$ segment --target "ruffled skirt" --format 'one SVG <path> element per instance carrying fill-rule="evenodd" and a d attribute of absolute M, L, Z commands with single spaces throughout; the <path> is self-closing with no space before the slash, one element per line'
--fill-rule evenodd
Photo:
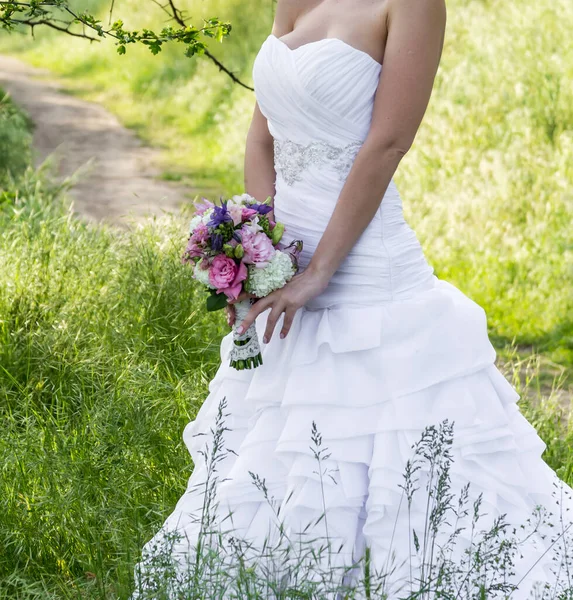
<path fill-rule="evenodd" d="M 555 562 L 555 552 L 566 537 L 558 533 L 571 525 L 571 489 L 563 484 L 541 458 L 545 445 L 518 409 L 516 391 L 494 366 L 495 352 L 488 339 L 484 311 L 455 287 L 435 277 L 431 288 L 409 299 L 372 306 L 298 311 L 288 337 L 280 341 L 277 332 L 263 350 L 263 366 L 249 371 L 236 371 L 227 364 L 233 334 L 226 335 L 221 344 L 221 365 L 210 385 L 210 392 L 196 418 L 184 430 L 184 439 L 195 465 L 188 488 L 158 534 L 143 549 L 147 560 L 170 531 L 182 537 L 168 551 L 180 564 L 193 558 L 198 537 L 205 534 L 204 509 L 206 501 L 216 507 L 216 519 L 209 526 L 232 532 L 232 538 L 246 540 L 259 550 L 278 537 L 329 546 L 328 569 L 361 561 L 368 546 L 370 573 L 389 573 L 384 588 L 390 598 L 404 597 L 420 577 L 424 540 L 429 540 L 428 511 L 438 500 L 425 489 L 439 469 L 426 460 L 412 461 L 415 445 L 428 426 L 453 425 L 453 442 L 448 446 L 450 491 L 457 499 L 465 490 L 468 510 L 454 520 L 460 531 L 449 555 L 460 563 L 468 560 L 465 550 L 477 547 L 478 531 L 493 528 L 501 515 L 522 540 L 506 581 L 520 585 L 511 598 L 527 598 L 536 581 L 554 585 L 564 568 Z M 536 506 L 551 512 L 557 527 L 551 537 L 519 527 L 535 520 Z M 444 545 L 454 528 L 451 514 L 446 520 L 450 530 L 438 532 L 436 549 Z M 404 474 L 411 468 L 418 490 L 409 496 Z M 474 504 L 479 497 L 481 520 L 472 526 Z M 145 559 L 136 570 L 140 583 L 148 566 Z M 262 340 L 266 319 L 265 313 L 256 322 Z M 217 488 L 206 491 L 215 478 Z M 436 488 L 439 496 L 448 490 Z"/>

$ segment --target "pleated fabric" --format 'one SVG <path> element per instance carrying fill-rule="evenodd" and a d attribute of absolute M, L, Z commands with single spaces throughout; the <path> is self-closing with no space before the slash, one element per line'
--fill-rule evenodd
<path fill-rule="evenodd" d="M 447 420 L 454 423 L 451 476 L 452 490 L 459 492 L 470 483 L 469 502 L 482 496 L 482 529 L 502 514 L 515 528 L 525 523 L 539 504 L 571 521 L 572 492 L 540 458 L 546 446 L 517 408 L 518 394 L 495 366 L 496 353 L 488 338 L 486 316 L 482 308 L 449 283 L 437 278 L 424 256 L 415 234 L 404 220 L 400 195 L 392 180 L 377 213 L 324 292 L 297 313 L 288 338 L 280 340 L 277 333 L 263 349 L 263 366 L 241 373 L 228 366 L 232 334 L 226 335 L 221 344 L 221 365 L 210 384 L 208 398 L 182 435 L 195 465 L 188 488 L 158 534 L 143 548 L 145 557 L 167 533 L 175 531 L 184 537 L 171 551 L 182 561 L 191 556 L 200 530 L 198 521 L 205 498 L 200 489 L 208 474 L 203 452 L 213 445 L 214 426 L 222 399 L 226 399 L 224 445 L 229 450 L 217 465 L 219 484 L 216 498 L 221 522 L 230 514 L 234 534 L 261 546 L 276 533 L 279 520 L 290 536 L 304 532 L 321 537 L 326 533 L 339 549 L 334 560 L 343 565 L 359 559 L 368 545 L 374 570 L 382 571 L 394 563 L 394 575 L 387 589 L 390 599 L 404 597 L 404 584 L 416 562 L 412 545 L 412 531 L 423 534 L 427 498 L 421 490 L 407 511 L 402 478 L 414 445 L 426 427 Z M 319 141 L 338 146 L 365 141 L 371 123 L 372 107 L 382 66 L 366 54 L 333 37 L 292 49 L 272 34 L 264 41 L 253 68 L 256 96 L 274 139 L 304 145 Z M 292 183 L 276 175 L 275 217 L 286 224 L 286 239 L 303 239 L 302 268 L 308 264 L 332 213 L 344 183 L 329 162 L 307 165 L 302 177 Z M 519 550 L 512 581 L 521 583 L 513 598 L 528 598 L 536 581 L 555 583 L 550 539 L 536 533 Z M 311 438 L 313 425 L 320 434 L 324 456 L 320 470 Z M 252 479 L 257 474 L 278 507 L 279 518 Z M 471 527 L 462 531 L 456 551 L 459 558 L 471 542 Z M 261 340 L 268 315 L 262 314 L 256 324 Z M 421 472 L 421 487 L 429 474 Z M 146 572 L 143 561 L 137 573 Z"/>

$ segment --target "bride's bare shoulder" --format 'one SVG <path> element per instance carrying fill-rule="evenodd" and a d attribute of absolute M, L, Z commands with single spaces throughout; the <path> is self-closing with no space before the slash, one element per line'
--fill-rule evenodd
<path fill-rule="evenodd" d="M 429 15 L 434 15 L 445 20 L 446 16 L 446 0 L 387 0 L 387 11 L 390 17 L 394 14 L 399 13 L 407 14 L 412 19 L 423 19 Z"/>

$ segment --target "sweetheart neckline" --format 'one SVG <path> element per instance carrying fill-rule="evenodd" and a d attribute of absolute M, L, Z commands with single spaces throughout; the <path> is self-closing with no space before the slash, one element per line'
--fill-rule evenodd
<path fill-rule="evenodd" d="M 291 52 L 294 52 L 304 47 L 309 46 L 315 45 L 323 42 L 332 41 L 336 41 L 340 43 L 346 47 L 366 57 L 376 65 L 382 69 L 382 63 L 379 62 L 368 53 L 352 45 L 337 37 L 330 37 L 324 38 L 317 40 L 311 41 L 300 45 L 295 48 L 291 48 L 286 42 L 279 37 L 271 33 L 268 38 L 273 38 L 282 44 L 285 48 Z"/>

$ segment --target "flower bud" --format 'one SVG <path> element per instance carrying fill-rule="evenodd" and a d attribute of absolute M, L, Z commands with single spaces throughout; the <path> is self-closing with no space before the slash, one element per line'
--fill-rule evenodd
<path fill-rule="evenodd" d="M 242 245 L 243 244 L 237 244 L 237 245 L 234 249 L 234 257 L 238 259 L 242 259 L 244 255 L 244 249 Z"/>
<path fill-rule="evenodd" d="M 235 249 L 229 244 L 224 244 L 222 250 L 223 248 L 223 251 L 227 257 L 232 258 L 234 257 L 234 251 Z"/>
<path fill-rule="evenodd" d="M 271 232 L 271 240 L 273 244 L 273 245 L 277 245 L 280 241 L 282 238 L 284 233 L 285 227 L 283 223 L 277 222 Z"/>

